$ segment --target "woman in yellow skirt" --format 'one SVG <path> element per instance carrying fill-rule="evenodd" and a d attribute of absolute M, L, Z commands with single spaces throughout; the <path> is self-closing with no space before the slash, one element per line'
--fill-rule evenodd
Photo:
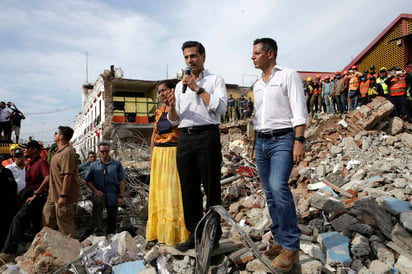
<path fill-rule="evenodd" d="M 159 101 L 161 104 L 156 111 L 155 123 L 151 141 L 151 167 L 148 210 L 148 219 L 146 229 L 146 240 L 152 243 L 157 242 L 169 245 L 174 245 L 186 241 L 190 232 L 186 229 L 183 210 L 180 181 L 176 164 L 176 156 L 178 133 L 179 135 L 177 126 L 173 126 L 167 118 L 169 107 L 166 94 L 170 90 L 174 91 L 175 83 L 170 80 L 160 81 L 157 88 Z"/>

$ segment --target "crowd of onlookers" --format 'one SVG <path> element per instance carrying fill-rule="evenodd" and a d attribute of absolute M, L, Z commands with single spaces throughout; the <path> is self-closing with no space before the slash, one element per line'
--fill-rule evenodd
<path fill-rule="evenodd" d="M 350 70 L 342 72 L 338 71 L 333 75 L 317 75 L 313 78 L 309 76 L 304 82 L 304 87 L 308 112 L 314 115 L 318 112 L 337 113 L 342 113 L 355 110 L 359 107 L 368 103 L 377 96 L 382 96 L 391 101 L 394 106 L 394 110 L 391 116 L 397 116 L 408 121 L 412 121 L 412 61 L 409 61 L 403 70 L 398 67 L 393 67 L 389 69 L 382 67 L 377 72 L 374 65 L 370 66 L 370 69 L 359 72 L 357 66 L 352 66 Z"/>
<path fill-rule="evenodd" d="M 18 109 L 14 103 L 10 102 L 6 104 L 3 100 L 0 104 L 0 140 L 3 142 L 12 143 L 12 133 L 15 132 L 15 143 L 18 143 L 20 134 L 21 120 L 25 119 L 24 114 Z"/>

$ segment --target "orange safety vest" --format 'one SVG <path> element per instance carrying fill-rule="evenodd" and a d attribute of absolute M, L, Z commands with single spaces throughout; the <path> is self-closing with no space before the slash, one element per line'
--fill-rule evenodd
<path fill-rule="evenodd" d="M 349 80 L 349 90 L 357 90 L 359 86 L 359 78 L 355 75 L 353 75 Z"/>
<path fill-rule="evenodd" d="M 401 96 L 405 94 L 406 90 L 406 76 L 404 75 L 400 75 L 400 76 L 392 78 L 391 81 L 391 83 L 389 88 L 389 92 L 390 96 Z"/>
<path fill-rule="evenodd" d="M 370 81 L 368 80 L 364 82 L 360 82 L 360 97 L 362 98 L 366 97 L 368 93 L 369 83 Z"/>
<path fill-rule="evenodd" d="M 13 158 L 9 158 L 3 161 L 2 162 L 3 167 L 7 167 L 6 166 L 14 163 Z"/>

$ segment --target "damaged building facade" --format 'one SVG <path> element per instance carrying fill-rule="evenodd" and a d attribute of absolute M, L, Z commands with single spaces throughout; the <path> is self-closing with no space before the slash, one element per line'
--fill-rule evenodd
<path fill-rule="evenodd" d="M 122 69 L 111 66 L 110 70 L 105 70 L 96 80 L 93 84 L 87 84 L 83 85 L 82 98 L 82 111 L 77 115 L 74 126 L 75 133 L 73 139 L 73 145 L 82 158 L 87 158 L 87 152 L 91 150 L 96 151 L 97 146 L 102 140 L 111 141 L 116 145 L 119 143 L 128 142 L 133 148 L 133 143 L 143 144 L 148 142 L 152 129 L 152 123 L 157 105 L 156 88 L 157 81 L 151 81 L 124 79 Z"/>
<path fill-rule="evenodd" d="M 127 79 L 123 79 L 123 72 L 120 68 L 116 68 L 112 65 L 110 69 L 101 73 L 93 84 L 87 83 L 82 86 L 82 110 L 77 116 L 75 120 L 74 127 L 73 145 L 82 158 L 87 158 L 87 152 L 91 150 L 96 152 L 98 143 L 104 140 L 112 142 L 112 147 L 115 156 L 119 156 L 123 160 L 137 160 L 135 152 L 143 146 L 150 146 L 150 137 L 152 133 L 155 111 L 158 105 L 157 92 L 156 86 L 159 80 L 149 80 Z M 232 84 L 226 84 L 228 94 L 232 94 L 235 99 L 239 98 L 241 94 L 249 97 L 253 97 L 251 87 L 243 87 Z"/>

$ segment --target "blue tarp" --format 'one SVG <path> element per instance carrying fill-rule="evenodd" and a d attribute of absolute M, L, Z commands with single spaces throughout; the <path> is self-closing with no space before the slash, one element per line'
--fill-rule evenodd
<path fill-rule="evenodd" d="M 135 274 L 144 269 L 145 269 L 144 262 L 143 260 L 140 260 L 136 261 L 128 262 L 113 266 L 112 269 L 112 274 Z"/>

